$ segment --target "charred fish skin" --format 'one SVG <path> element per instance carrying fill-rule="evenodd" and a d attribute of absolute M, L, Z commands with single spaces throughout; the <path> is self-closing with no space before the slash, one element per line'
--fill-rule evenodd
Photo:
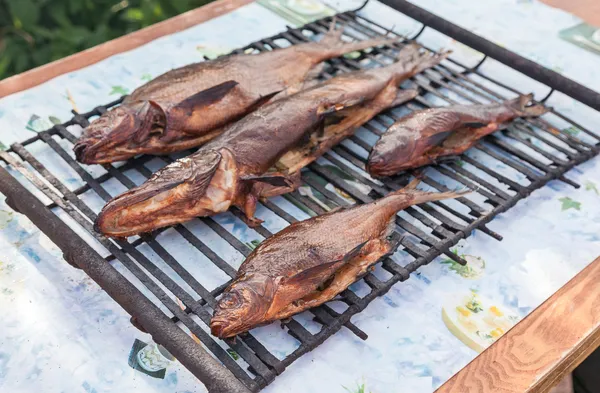
<path fill-rule="evenodd" d="M 286 89 L 293 89 L 304 82 L 317 65 L 323 61 L 350 52 L 390 43 L 395 40 L 386 37 L 350 43 L 341 40 L 342 30 L 330 30 L 321 41 L 301 44 L 255 55 L 231 55 L 174 69 L 137 88 L 132 94 L 126 97 L 120 106 L 105 113 L 88 126 L 74 148 L 77 160 L 86 164 L 99 164 L 125 160 L 141 154 L 163 155 L 199 146 L 219 135 L 225 126 L 255 109 Z"/>
<path fill-rule="evenodd" d="M 245 214 L 249 225 L 258 225 L 261 221 L 254 218 L 257 200 L 292 191 L 299 186 L 299 170 L 324 152 L 330 141 L 338 140 L 380 111 L 395 103 L 399 98 L 410 99 L 416 92 L 400 92 L 397 86 L 405 79 L 419 72 L 422 68 L 439 62 L 444 56 L 420 53 L 416 47 L 410 46 L 402 50 L 399 62 L 386 67 L 345 74 L 262 107 L 227 128 L 223 134 L 180 162 L 171 164 L 157 173 L 144 184 L 110 201 L 99 214 L 96 224 L 97 231 L 109 236 L 124 237 L 156 229 L 160 227 L 222 212 L 233 206 L 239 207 Z M 313 133 L 319 134 L 319 126 L 325 118 L 348 109 L 347 119 L 336 125 L 336 133 L 331 135 L 331 140 L 321 140 L 314 150 L 311 145 L 308 156 L 292 160 L 293 171 L 269 172 L 287 152 L 304 146 Z M 205 157 L 220 157 L 218 165 Z M 358 106 L 357 112 L 351 112 Z"/>
<path fill-rule="evenodd" d="M 416 190 L 417 179 L 403 189 L 392 193 L 382 199 L 366 204 L 332 212 L 303 221 L 294 223 L 261 243 L 248 257 L 238 270 L 238 276 L 226 290 L 216 306 L 211 325 L 211 333 L 219 338 L 231 337 L 258 326 L 289 317 L 306 309 L 320 305 L 332 299 L 367 272 L 368 268 L 390 252 L 394 247 L 389 238 L 395 226 L 395 217 L 397 212 L 409 206 L 425 202 L 457 197 L 464 194 L 455 192 L 435 193 Z"/>
<path fill-rule="evenodd" d="M 394 123 L 382 136 L 374 146 L 368 158 L 367 170 L 373 177 L 380 177 L 391 176 L 401 171 L 435 163 L 437 158 L 445 156 L 461 154 L 476 143 L 480 138 L 497 130 L 504 124 L 520 117 L 534 117 L 542 115 L 548 110 L 541 105 L 526 106 L 534 96 L 529 94 L 501 103 L 496 104 L 464 106 L 460 105 L 438 108 L 432 108 L 413 112 Z"/>

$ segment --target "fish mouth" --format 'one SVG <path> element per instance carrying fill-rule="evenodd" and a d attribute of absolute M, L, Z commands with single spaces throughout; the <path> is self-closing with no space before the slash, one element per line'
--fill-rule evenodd
<path fill-rule="evenodd" d="M 228 209 L 235 195 L 236 184 L 230 163 L 218 152 L 199 152 L 194 155 L 177 161 L 160 170 L 141 186 L 132 189 L 110 201 L 102 210 L 96 219 L 94 227 L 97 232 L 113 237 L 125 237 L 188 221 L 196 217 L 211 215 Z"/>
<path fill-rule="evenodd" d="M 170 146 L 170 142 L 179 142 L 166 139 L 166 114 L 157 104 L 149 102 L 139 102 L 117 107 L 105 113 L 91 123 L 84 131 L 83 135 L 73 148 L 77 160 L 86 164 L 99 164 L 125 160 L 143 153 L 160 153 L 172 151 L 175 147 Z M 194 136 L 187 139 L 198 139 Z M 181 137 L 185 140 L 185 134 Z"/>
<path fill-rule="evenodd" d="M 120 106 L 105 113 L 95 120 L 84 130 L 83 134 L 73 147 L 73 150 L 77 160 L 86 164 L 97 164 L 113 162 L 123 160 L 131 157 L 136 154 L 129 149 L 128 143 L 134 134 L 140 127 L 136 111 L 132 108 Z"/>
<path fill-rule="evenodd" d="M 107 144 L 101 141 L 83 140 L 76 143 L 73 148 L 76 160 L 84 164 L 104 164 L 127 160 L 129 159 L 140 153 L 127 149 L 120 149 L 117 147 L 111 150 L 105 147 Z"/>
<path fill-rule="evenodd" d="M 213 318 L 210 323 L 211 334 L 216 337 L 221 338 L 221 339 L 231 337 L 236 335 L 238 331 L 242 331 L 238 329 L 234 329 L 234 325 L 231 324 L 229 320 Z"/>
<path fill-rule="evenodd" d="M 369 156 L 366 168 L 369 174 L 375 177 L 384 177 L 393 175 L 399 171 L 391 165 L 390 166 L 391 161 L 385 157 L 376 153 L 374 150 L 370 156 Z"/>

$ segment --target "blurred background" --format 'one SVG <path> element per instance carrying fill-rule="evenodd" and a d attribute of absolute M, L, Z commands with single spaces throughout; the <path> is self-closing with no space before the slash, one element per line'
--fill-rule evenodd
<path fill-rule="evenodd" d="M 212 0 L 31 0 L 0 0 L 0 80 L 13 75 L 64 57 L 195 8 L 211 2 Z"/>

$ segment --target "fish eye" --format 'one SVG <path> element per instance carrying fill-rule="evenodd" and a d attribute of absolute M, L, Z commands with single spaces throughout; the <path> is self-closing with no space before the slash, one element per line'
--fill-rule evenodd
<path fill-rule="evenodd" d="M 242 302 L 241 296 L 236 292 L 230 292 L 226 294 L 225 293 L 221 300 L 220 305 L 222 308 L 228 309 L 237 308 L 241 306 Z"/>

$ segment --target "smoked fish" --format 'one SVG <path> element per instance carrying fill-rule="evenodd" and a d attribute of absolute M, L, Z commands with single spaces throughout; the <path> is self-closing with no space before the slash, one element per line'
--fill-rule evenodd
<path fill-rule="evenodd" d="M 459 192 L 426 192 L 415 189 L 419 179 L 411 181 L 408 186 L 371 203 L 331 211 L 325 214 L 292 224 L 261 243 L 247 258 L 239 269 L 237 276 L 218 301 L 210 326 L 213 335 L 220 338 L 231 337 L 258 326 L 288 317 L 331 300 L 359 278 L 366 274 L 369 268 L 381 258 L 394 252 L 398 244 L 390 239 L 394 230 L 396 213 L 414 204 L 457 197 L 464 194 Z"/>
<path fill-rule="evenodd" d="M 534 117 L 542 115 L 548 110 L 542 105 L 527 106 L 533 97 L 530 93 L 502 103 L 482 105 L 459 105 L 421 110 L 413 112 L 394 123 L 382 136 L 372 149 L 368 159 L 367 170 L 372 176 L 379 177 L 391 176 L 401 171 L 434 163 L 441 157 L 461 154 L 470 148 L 481 138 L 492 133 L 505 126 L 509 122 L 520 117 Z"/>
<path fill-rule="evenodd" d="M 316 78 L 322 61 L 350 52 L 391 43 L 393 39 L 384 37 L 350 43 L 341 40 L 342 29 L 332 30 L 318 42 L 305 43 L 254 55 L 238 54 L 193 64 L 171 70 L 138 88 L 130 95 L 126 97 L 121 105 L 105 113 L 90 124 L 74 147 L 75 156 L 81 163 L 90 164 L 107 163 L 124 160 L 140 154 L 164 155 L 198 146 L 212 139 L 223 132 L 223 127 L 250 112 L 287 89 L 299 90 L 307 79 Z"/>
<path fill-rule="evenodd" d="M 241 209 L 246 215 L 248 224 L 252 226 L 262 222 L 254 217 L 257 200 L 289 192 L 299 187 L 299 170 L 320 156 L 328 148 L 353 132 L 361 125 L 383 110 L 416 97 L 416 90 L 401 90 L 398 86 L 403 80 L 441 61 L 447 54 L 421 53 L 416 46 L 409 45 L 399 53 L 397 62 L 388 66 L 344 74 L 264 106 L 228 127 L 222 135 L 202 147 L 195 153 L 179 160 L 158 171 L 145 183 L 119 196 L 108 203 L 101 212 L 96 222 L 96 230 L 110 236 L 123 237 L 186 221 L 199 216 L 207 216 L 226 211 L 233 205 Z"/>

